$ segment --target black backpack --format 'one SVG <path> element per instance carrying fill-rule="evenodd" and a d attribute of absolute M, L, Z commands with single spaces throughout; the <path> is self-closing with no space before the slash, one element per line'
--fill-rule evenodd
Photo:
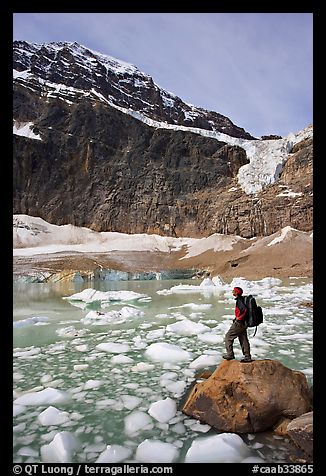
<path fill-rule="evenodd" d="M 258 306 L 255 299 L 252 295 L 247 295 L 249 296 L 244 296 L 244 303 L 246 306 L 248 310 L 245 316 L 245 322 L 248 327 L 256 327 L 256 328 L 255 332 L 253 336 L 255 336 L 257 329 L 257 326 L 263 322 L 263 316 L 262 307 Z"/>

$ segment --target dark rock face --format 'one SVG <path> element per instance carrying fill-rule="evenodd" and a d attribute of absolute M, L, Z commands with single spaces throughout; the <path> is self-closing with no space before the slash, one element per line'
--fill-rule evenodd
<path fill-rule="evenodd" d="M 261 135 L 261 140 L 275 140 L 282 139 L 282 137 L 278 135 L 263 135 L 262 137 Z"/>
<path fill-rule="evenodd" d="M 37 105 L 39 119 L 35 121 L 34 132 L 42 131 L 42 142 L 14 135 L 14 212 L 40 216 L 50 222 L 59 224 L 70 223 L 79 226 L 88 226 L 98 231 L 108 230 L 126 232 L 172 232 L 174 226 L 181 226 L 178 209 L 188 207 L 188 199 L 194 192 L 227 185 L 237 173 L 240 166 L 248 162 L 245 152 L 240 147 L 232 147 L 223 143 L 191 133 L 150 128 L 139 121 L 110 107 L 87 101 L 71 106 L 57 99 L 52 102 Z M 196 223 L 198 211 L 185 212 L 187 219 L 191 217 Z M 21 90 L 20 95 L 31 94 Z"/>
<path fill-rule="evenodd" d="M 100 57 L 78 45 L 58 44 L 56 48 L 19 42 L 14 43 L 14 69 L 28 73 L 14 81 L 13 98 L 13 115 L 17 126 L 32 122 L 34 134 L 39 134 L 42 140 L 35 140 L 14 134 L 14 179 L 13 213 L 38 216 L 53 224 L 70 224 L 89 227 L 97 231 L 115 231 L 129 233 L 155 233 L 171 236 L 207 236 L 213 233 L 236 234 L 247 238 L 271 234 L 288 225 L 303 231 L 312 230 L 312 140 L 303 141 L 294 147 L 277 183 L 252 196 L 246 195 L 238 185 L 237 174 L 240 167 L 249 161 L 243 149 L 192 132 L 151 127 L 133 117 L 118 110 L 90 92 L 95 90 L 120 106 L 135 108 L 153 119 L 178 124 L 187 124 L 183 116 L 188 106 L 172 95 L 174 106 L 169 108 L 166 93 L 155 85 L 150 78 L 129 65 L 121 72 L 112 60 L 110 64 L 103 62 Z M 213 124 L 207 122 L 211 116 L 196 109 L 191 126 L 209 127 L 239 137 L 252 137 L 235 126 L 225 117 L 215 113 Z M 154 105 L 150 112 L 144 110 L 144 99 Z M 285 194 L 284 190 L 296 193 L 295 197 Z"/>

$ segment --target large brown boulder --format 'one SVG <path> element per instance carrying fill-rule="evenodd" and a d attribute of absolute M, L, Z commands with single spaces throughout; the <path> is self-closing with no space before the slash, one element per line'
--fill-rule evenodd
<path fill-rule="evenodd" d="M 222 362 L 208 379 L 195 385 L 192 389 L 182 409 L 184 413 L 214 427 L 219 430 L 224 431 L 241 433 L 267 431 L 283 417 L 293 419 L 311 410 L 308 384 L 305 376 L 302 372 L 291 370 L 278 361 L 265 359 L 254 361 L 250 363 L 241 363 L 236 360 Z"/>
<path fill-rule="evenodd" d="M 296 418 L 289 423 L 287 427 L 287 433 L 291 438 L 296 445 L 303 451 L 309 461 L 311 461 L 313 456 L 313 412 L 308 412 Z"/>

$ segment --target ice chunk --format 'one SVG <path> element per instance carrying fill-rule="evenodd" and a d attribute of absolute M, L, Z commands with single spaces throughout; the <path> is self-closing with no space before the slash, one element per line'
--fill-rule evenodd
<path fill-rule="evenodd" d="M 44 316 L 35 316 L 21 320 L 13 322 L 13 327 L 16 328 L 26 327 L 27 326 L 39 323 L 46 323 L 49 319 L 48 317 Z"/>
<path fill-rule="evenodd" d="M 176 415 L 177 407 L 176 403 L 172 398 L 167 397 L 166 399 L 157 401 L 150 405 L 148 412 L 151 416 L 161 423 L 165 423 L 172 419 Z"/>
<path fill-rule="evenodd" d="M 80 352 L 87 352 L 88 350 L 88 345 L 86 344 L 82 344 L 84 345 L 77 345 L 73 348 L 76 350 Z"/>
<path fill-rule="evenodd" d="M 100 350 L 102 350 L 106 352 L 119 354 L 122 353 L 127 352 L 131 349 L 130 348 L 128 344 L 124 344 L 111 342 L 106 342 L 108 343 L 101 343 L 95 346 Z"/>
<path fill-rule="evenodd" d="M 85 335 L 88 331 L 85 329 L 77 329 L 72 326 L 68 326 L 68 327 L 61 328 L 57 330 L 56 329 L 56 333 L 60 336 L 65 337 L 75 337 Z"/>
<path fill-rule="evenodd" d="M 140 310 L 129 306 L 125 306 L 118 312 L 120 313 L 122 317 L 128 318 L 133 317 L 140 317 L 144 316 L 144 312 Z"/>
<path fill-rule="evenodd" d="M 173 344 L 162 342 L 157 343 L 153 343 L 146 349 L 145 354 L 146 356 L 155 361 L 167 362 L 171 362 L 186 361 L 191 359 L 192 355 L 190 352 L 184 350 L 178 346 Z"/>
<path fill-rule="evenodd" d="M 192 368 L 197 369 L 211 366 L 215 366 L 220 361 L 220 357 L 215 355 L 202 355 L 190 363 L 189 367 Z"/>
<path fill-rule="evenodd" d="M 37 451 L 30 447 L 21 447 L 17 453 L 17 454 L 23 456 L 38 457 L 39 455 L 38 451 Z"/>
<path fill-rule="evenodd" d="M 125 431 L 127 435 L 131 436 L 137 434 L 141 430 L 148 429 L 152 429 L 154 425 L 153 425 L 151 417 L 147 413 L 140 411 L 136 410 L 126 417 L 124 422 L 125 426 Z"/>
<path fill-rule="evenodd" d="M 114 364 L 128 364 L 133 362 L 133 359 L 129 357 L 122 354 L 118 354 L 120 355 L 116 355 L 111 358 L 111 362 Z"/>
<path fill-rule="evenodd" d="M 13 403 L 20 405 L 34 405 L 36 406 L 50 404 L 67 402 L 71 399 L 71 395 L 65 391 L 61 391 L 51 387 L 49 387 L 41 391 L 27 393 L 17 398 Z"/>
<path fill-rule="evenodd" d="M 80 370 L 84 370 L 89 367 L 89 364 L 78 364 L 74 365 L 74 370 L 78 371 Z"/>
<path fill-rule="evenodd" d="M 40 379 L 40 380 L 42 383 L 43 384 L 47 383 L 53 380 L 53 379 L 52 375 L 48 374 L 44 374 Z"/>
<path fill-rule="evenodd" d="M 165 329 L 155 329 L 157 330 L 152 330 L 147 333 L 146 335 L 146 339 L 149 340 L 154 340 L 160 338 L 162 338 L 165 332 Z"/>
<path fill-rule="evenodd" d="M 198 335 L 198 339 L 204 342 L 211 343 L 222 343 L 224 340 L 224 336 L 210 333 L 206 333 Z"/>
<path fill-rule="evenodd" d="M 250 451 L 240 436 L 233 433 L 224 433 L 203 438 L 199 438 L 193 441 L 185 456 L 185 463 L 233 463 L 242 462 L 243 460 L 251 455 Z"/>
<path fill-rule="evenodd" d="M 120 397 L 124 405 L 127 409 L 132 410 L 139 405 L 142 401 L 139 397 L 128 395 L 121 395 L 121 397 Z"/>
<path fill-rule="evenodd" d="M 184 424 L 181 422 L 179 422 L 171 426 L 171 430 L 176 433 L 180 434 L 184 434 L 186 432 L 186 428 Z"/>
<path fill-rule="evenodd" d="M 129 448 L 124 447 L 119 445 L 107 445 L 107 448 L 103 451 L 95 462 L 96 463 L 117 463 L 122 461 L 131 456 L 132 452 L 133 451 Z"/>
<path fill-rule="evenodd" d="M 84 385 L 83 389 L 86 390 L 97 388 L 103 384 L 105 382 L 101 380 L 97 380 L 89 379 Z"/>
<path fill-rule="evenodd" d="M 190 428 L 193 432 L 194 431 L 205 433 L 208 432 L 211 428 L 211 426 L 207 424 L 203 424 L 198 421 L 197 422 L 191 425 L 190 424 Z"/>
<path fill-rule="evenodd" d="M 55 425 L 59 425 L 63 423 L 65 423 L 70 420 L 68 412 L 58 410 L 58 409 L 52 406 L 49 406 L 49 407 L 38 415 L 38 419 L 41 424 L 42 425 L 46 426 Z"/>
<path fill-rule="evenodd" d="M 22 413 L 26 410 L 26 406 L 17 404 L 14 404 L 13 407 L 13 417 L 14 417 L 20 414 L 21 413 Z"/>
<path fill-rule="evenodd" d="M 129 369 L 133 372 L 145 372 L 154 368 L 154 366 L 155 365 L 144 362 L 139 362 L 134 366 Z"/>
<path fill-rule="evenodd" d="M 200 323 L 196 323 L 190 320 L 185 319 L 187 320 L 180 321 L 173 324 L 167 325 L 166 328 L 169 331 L 176 333 L 180 335 L 187 335 L 185 336 L 195 335 L 210 331 L 210 327 Z"/>
<path fill-rule="evenodd" d="M 149 296 L 145 294 L 142 294 L 131 291 L 112 291 L 102 292 L 91 288 L 87 288 L 80 292 L 63 298 L 68 300 L 75 301 L 73 300 L 89 302 L 100 301 L 126 301 L 137 300 L 143 298 L 149 298 Z"/>
<path fill-rule="evenodd" d="M 137 447 L 136 453 L 135 457 L 137 461 L 147 463 L 170 463 L 174 462 L 177 458 L 178 454 L 178 448 L 172 444 L 159 441 L 146 439 Z"/>
<path fill-rule="evenodd" d="M 187 303 L 179 306 L 169 307 L 169 309 L 173 309 L 190 308 L 191 310 L 198 311 L 202 311 L 210 309 L 212 306 L 212 304 L 205 304 L 191 303 Z"/>
<path fill-rule="evenodd" d="M 170 380 L 164 380 L 166 381 L 161 381 L 161 384 L 163 387 L 164 385 L 166 389 L 176 395 L 181 395 L 184 391 L 186 386 L 186 382 L 184 381 L 180 381 L 174 382 Z"/>
<path fill-rule="evenodd" d="M 38 347 L 35 348 L 33 345 L 32 347 L 26 350 L 18 350 L 14 351 L 13 355 L 14 357 L 29 358 L 33 356 L 33 357 L 37 355 L 41 352 L 41 349 Z"/>
<path fill-rule="evenodd" d="M 49 463 L 71 463 L 72 461 L 73 454 L 78 447 L 78 442 L 72 433 L 63 431 L 63 432 L 57 433 L 51 443 L 47 445 L 43 445 L 41 448 L 41 456 L 42 462 Z"/>
<path fill-rule="evenodd" d="M 138 309 L 128 306 L 126 306 L 119 310 L 113 310 L 106 313 L 99 311 L 92 310 L 88 312 L 88 314 L 80 320 L 86 325 L 105 325 L 111 323 L 116 323 L 125 322 L 126 319 L 132 317 L 140 317 L 144 315 L 144 312 Z"/>

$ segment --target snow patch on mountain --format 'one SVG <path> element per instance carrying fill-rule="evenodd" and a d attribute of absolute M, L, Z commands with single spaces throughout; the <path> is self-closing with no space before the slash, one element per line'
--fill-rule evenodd
<path fill-rule="evenodd" d="M 38 140 L 42 140 L 40 136 L 39 135 L 34 133 L 33 130 L 34 124 L 31 122 L 23 122 L 13 121 L 13 134 L 29 138 L 30 139 Z"/>

